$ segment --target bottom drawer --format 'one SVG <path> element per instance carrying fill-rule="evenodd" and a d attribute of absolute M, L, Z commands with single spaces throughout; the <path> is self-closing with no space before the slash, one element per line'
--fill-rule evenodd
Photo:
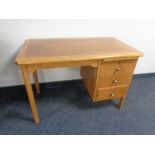
<path fill-rule="evenodd" d="M 96 101 L 103 100 L 111 99 L 123 97 L 126 93 L 127 89 L 128 91 L 128 86 L 123 86 L 125 87 L 115 87 L 102 89 L 98 90 L 96 96 Z"/>

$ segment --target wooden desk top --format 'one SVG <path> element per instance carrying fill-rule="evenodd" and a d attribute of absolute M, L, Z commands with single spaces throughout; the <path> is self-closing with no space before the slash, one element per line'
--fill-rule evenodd
<path fill-rule="evenodd" d="M 32 64 L 43 63 L 56 62 L 73 61 L 92 60 L 99 59 L 103 59 L 124 58 L 131 58 L 143 56 L 143 53 L 118 40 L 114 38 L 108 37 L 104 37 L 106 38 L 81 38 L 49 39 L 30 39 L 26 40 L 19 53 L 15 61 L 18 64 Z"/>

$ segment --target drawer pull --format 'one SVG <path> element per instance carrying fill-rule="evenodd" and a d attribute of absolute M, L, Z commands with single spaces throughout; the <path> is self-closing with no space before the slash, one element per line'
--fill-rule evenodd
<path fill-rule="evenodd" d="M 114 70 L 119 71 L 121 70 L 120 67 L 118 67 Z"/>
<path fill-rule="evenodd" d="M 112 93 L 111 96 L 114 97 L 115 95 L 115 93 Z"/>
<path fill-rule="evenodd" d="M 119 82 L 117 80 L 113 80 L 113 84 L 114 82 L 115 84 Z"/>

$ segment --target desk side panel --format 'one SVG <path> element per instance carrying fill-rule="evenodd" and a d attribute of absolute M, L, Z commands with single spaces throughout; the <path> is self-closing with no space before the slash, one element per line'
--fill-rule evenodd
<path fill-rule="evenodd" d="M 95 68 L 87 66 L 82 66 L 81 69 L 81 76 L 83 80 L 85 86 L 88 91 L 88 92 L 91 97 L 94 102 L 95 100 L 95 94 L 96 84 L 97 74 L 98 68 Z"/>

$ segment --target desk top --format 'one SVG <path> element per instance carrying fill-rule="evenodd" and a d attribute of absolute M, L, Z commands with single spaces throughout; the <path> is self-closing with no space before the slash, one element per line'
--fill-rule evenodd
<path fill-rule="evenodd" d="M 131 58 L 143 56 L 143 53 L 118 40 L 114 38 L 108 37 L 104 37 L 106 38 L 76 38 L 54 39 L 29 39 L 25 41 L 15 61 L 18 64 L 30 64 L 45 63 L 54 62 L 73 61 L 91 60 L 102 59 L 125 58 Z"/>

